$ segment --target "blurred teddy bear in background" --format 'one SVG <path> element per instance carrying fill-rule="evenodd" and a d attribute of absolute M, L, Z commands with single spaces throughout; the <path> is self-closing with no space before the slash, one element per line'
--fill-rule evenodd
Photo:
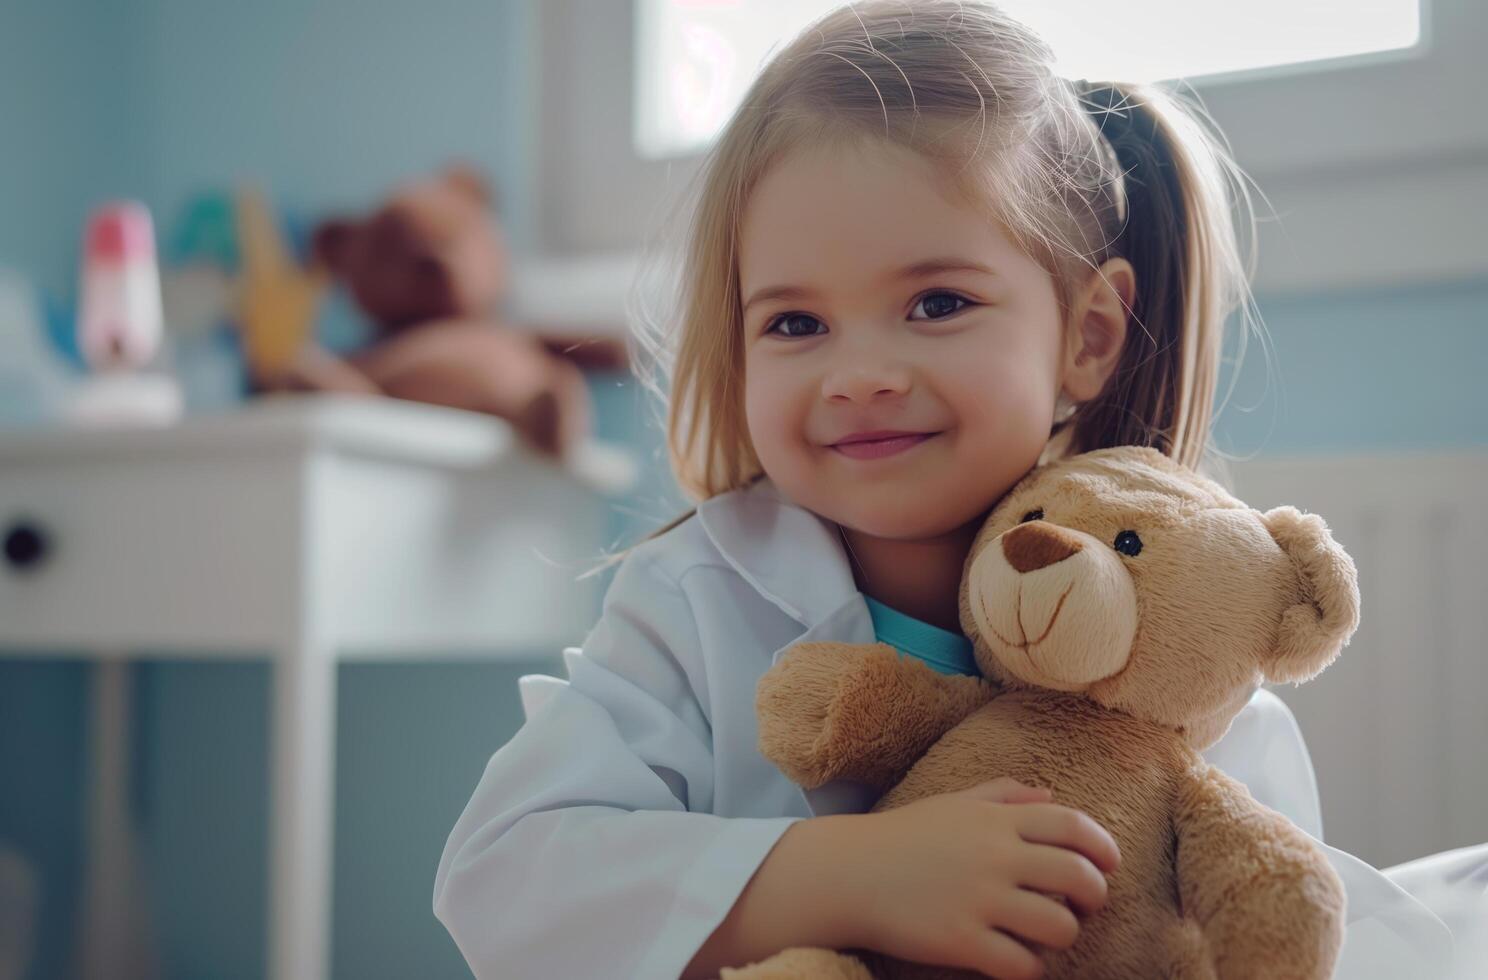
<path fill-rule="evenodd" d="M 487 413 L 508 420 L 535 449 L 560 457 L 588 436 L 592 426 L 590 397 L 580 366 L 613 367 L 621 360 L 614 344 L 547 340 L 503 323 L 496 310 L 507 288 L 508 252 L 492 212 L 491 192 L 477 172 L 454 165 L 436 176 L 415 180 L 397 189 L 381 207 L 365 218 L 323 221 L 312 233 L 312 262 L 334 282 L 341 284 L 373 327 L 368 344 L 338 356 L 309 341 L 281 372 L 257 379 L 263 388 L 374 393 Z"/>

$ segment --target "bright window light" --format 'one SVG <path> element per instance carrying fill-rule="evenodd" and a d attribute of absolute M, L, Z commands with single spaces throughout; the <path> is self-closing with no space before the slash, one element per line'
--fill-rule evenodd
<path fill-rule="evenodd" d="M 1122 8 L 1120 17 L 1113 16 L 1110 0 L 1001 0 L 1000 6 L 1042 35 L 1056 53 L 1059 73 L 1065 77 L 1141 81 L 1266 73 L 1285 66 L 1413 48 L 1420 41 L 1421 0 L 1133 0 Z M 635 144 L 641 156 L 655 159 L 699 152 L 715 137 L 770 54 L 817 17 L 840 4 L 840 0 L 636 0 L 636 40 Z"/>

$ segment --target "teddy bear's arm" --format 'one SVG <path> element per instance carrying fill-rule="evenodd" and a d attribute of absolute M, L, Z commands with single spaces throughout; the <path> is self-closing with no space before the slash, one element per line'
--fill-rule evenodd
<path fill-rule="evenodd" d="M 1184 913 L 1200 925 L 1218 977 L 1330 978 L 1342 943 L 1345 903 L 1343 885 L 1318 846 L 1286 818 L 1255 801 L 1244 786 L 1217 769 L 1200 764 L 1184 772 L 1172 816 L 1176 841 L 1176 870 Z"/>
<path fill-rule="evenodd" d="M 882 791 L 891 787 L 943 734 L 994 696 L 996 688 L 979 677 L 940 674 L 925 664 L 884 644 L 804 643 L 792 647 L 760 680 L 756 701 L 761 752 L 797 783 L 810 789 L 841 777 L 869 783 Z"/>

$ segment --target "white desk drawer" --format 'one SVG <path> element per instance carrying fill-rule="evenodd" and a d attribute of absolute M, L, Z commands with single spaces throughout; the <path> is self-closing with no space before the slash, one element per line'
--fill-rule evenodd
<path fill-rule="evenodd" d="M 298 462 L 292 458 L 49 460 L 0 471 L 0 535 L 22 524 L 34 525 L 45 537 L 45 551 L 34 564 L 19 569 L 8 561 L 0 572 L 0 643 L 106 649 L 124 637 L 135 643 L 198 644 L 218 650 L 239 646 L 251 651 L 279 638 L 277 628 L 297 605 L 295 569 L 299 507 Z"/>
<path fill-rule="evenodd" d="M 529 462 L 503 464 L 489 470 L 444 472 L 377 459 L 337 458 L 316 460 L 308 493 L 318 522 L 307 564 L 326 619 L 319 627 L 333 637 L 342 657 L 406 655 L 411 649 L 435 654 L 554 653 L 581 640 L 598 615 L 600 595 L 597 579 L 575 580 L 599 555 L 605 528 L 604 507 L 596 496 L 554 468 Z"/>
<path fill-rule="evenodd" d="M 598 581 L 575 579 L 602 548 L 605 522 L 603 499 L 564 471 L 516 447 L 502 422 L 466 413 L 404 403 L 326 399 L 258 406 L 237 415 L 196 421 L 175 430 L 61 433 L 0 440 L 0 541 L 16 529 L 33 528 L 44 538 L 44 552 L 30 564 L 0 559 L 0 645 L 30 649 L 136 652 L 158 645 L 160 652 L 248 654 L 309 644 L 345 656 L 555 651 L 580 639 L 599 611 Z"/>

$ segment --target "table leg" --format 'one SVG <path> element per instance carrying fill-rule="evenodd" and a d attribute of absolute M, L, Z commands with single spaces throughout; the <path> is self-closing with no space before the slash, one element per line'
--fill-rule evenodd
<path fill-rule="evenodd" d="M 330 650 L 306 643 L 297 649 L 285 650 L 273 663 L 269 912 L 270 977 L 274 980 L 319 980 L 329 975 L 332 842 L 334 791 L 334 742 L 336 699 L 336 664 Z"/>
<path fill-rule="evenodd" d="M 155 946 L 147 892 L 141 872 L 138 839 L 131 806 L 132 692 L 131 666 L 124 658 L 107 654 L 94 664 L 91 697 L 92 784 L 90 789 L 88 866 L 83 884 L 82 922 L 80 927 L 78 975 L 84 980 L 150 980 L 161 975 L 161 966 Z"/>

